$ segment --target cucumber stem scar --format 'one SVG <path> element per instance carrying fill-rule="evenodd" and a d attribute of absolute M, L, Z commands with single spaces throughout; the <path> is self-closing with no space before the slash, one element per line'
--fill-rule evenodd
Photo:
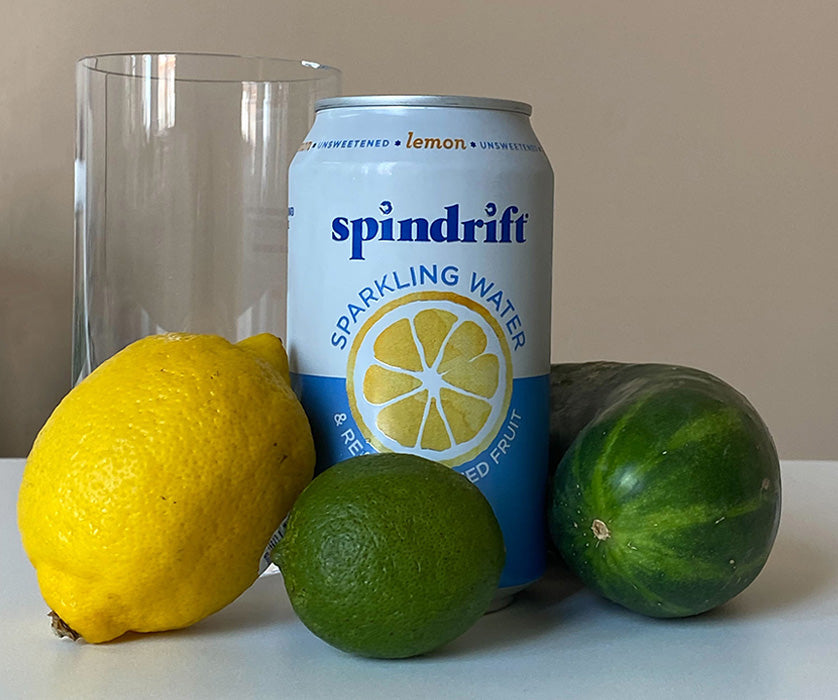
<path fill-rule="evenodd" d="M 591 526 L 591 529 L 598 540 L 604 540 L 610 537 L 611 533 L 605 522 L 599 519 L 594 519 Z"/>

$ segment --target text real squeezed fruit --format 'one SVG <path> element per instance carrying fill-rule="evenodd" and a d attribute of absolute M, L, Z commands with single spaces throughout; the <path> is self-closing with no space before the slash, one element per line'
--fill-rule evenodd
<path fill-rule="evenodd" d="M 542 575 L 545 555 L 544 492 L 547 471 L 550 343 L 553 176 L 549 163 L 529 124 L 529 105 L 497 99 L 431 96 L 329 98 L 318 102 L 315 123 L 291 165 L 289 194 L 288 343 L 293 383 L 309 416 L 317 447 L 318 471 L 350 457 L 369 452 L 414 453 L 447 464 L 478 485 L 493 507 L 503 532 L 508 555 L 499 586 L 504 594 L 519 590 Z"/>

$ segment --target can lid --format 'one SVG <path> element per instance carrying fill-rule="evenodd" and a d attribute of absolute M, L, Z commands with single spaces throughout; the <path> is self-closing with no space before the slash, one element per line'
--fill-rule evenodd
<path fill-rule="evenodd" d="M 351 107 L 435 107 L 481 109 L 512 112 L 530 116 L 533 108 L 527 103 L 504 99 L 448 95 L 359 95 L 320 99 L 315 104 L 315 112 L 329 109 Z"/>

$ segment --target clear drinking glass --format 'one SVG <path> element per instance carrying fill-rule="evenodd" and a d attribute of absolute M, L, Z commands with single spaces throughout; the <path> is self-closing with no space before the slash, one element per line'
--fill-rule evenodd
<path fill-rule="evenodd" d="M 287 243 L 287 175 L 290 162 L 313 121 L 315 100 L 340 93 L 340 71 L 308 61 L 187 53 L 159 54 L 106 54 L 82 59 L 77 65 L 75 252 L 75 283 L 72 372 L 75 383 L 114 353 L 144 335 L 168 331 L 215 333 L 234 341 L 262 331 L 284 335 Z"/>

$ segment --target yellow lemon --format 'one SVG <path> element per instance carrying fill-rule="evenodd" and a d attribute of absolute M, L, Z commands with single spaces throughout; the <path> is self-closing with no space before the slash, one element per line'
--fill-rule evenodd
<path fill-rule="evenodd" d="M 512 384 L 511 361 L 508 345 L 498 324 L 487 310 L 472 300 L 450 292 L 417 292 L 398 299 L 382 307 L 361 329 L 350 352 L 347 385 L 353 415 L 366 438 L 380 451 L 410 452 L 423 454 L 450 466 L 460 464 L 482 451 L 496 434 L 507 411 Z"/>
<path fill-rule="evenodd" d="M 90 642 L 110 641 L 128 631 L 158 631 L 186 627 L 227 605 L 258 577 L 260 560 L 271 536 L 313 474 L 314 448 L 308 421 L 287 380 L 287 360 L 280 339 L 265 333 L 235 345 L 215 335 L 166 334 L 141 339 L 106 361 L 62 400 L 38 435 L 26 463 L 18 501 L 18 522 L 25 550 L 37 571 L 42 596 L 64 624 Z"/>

